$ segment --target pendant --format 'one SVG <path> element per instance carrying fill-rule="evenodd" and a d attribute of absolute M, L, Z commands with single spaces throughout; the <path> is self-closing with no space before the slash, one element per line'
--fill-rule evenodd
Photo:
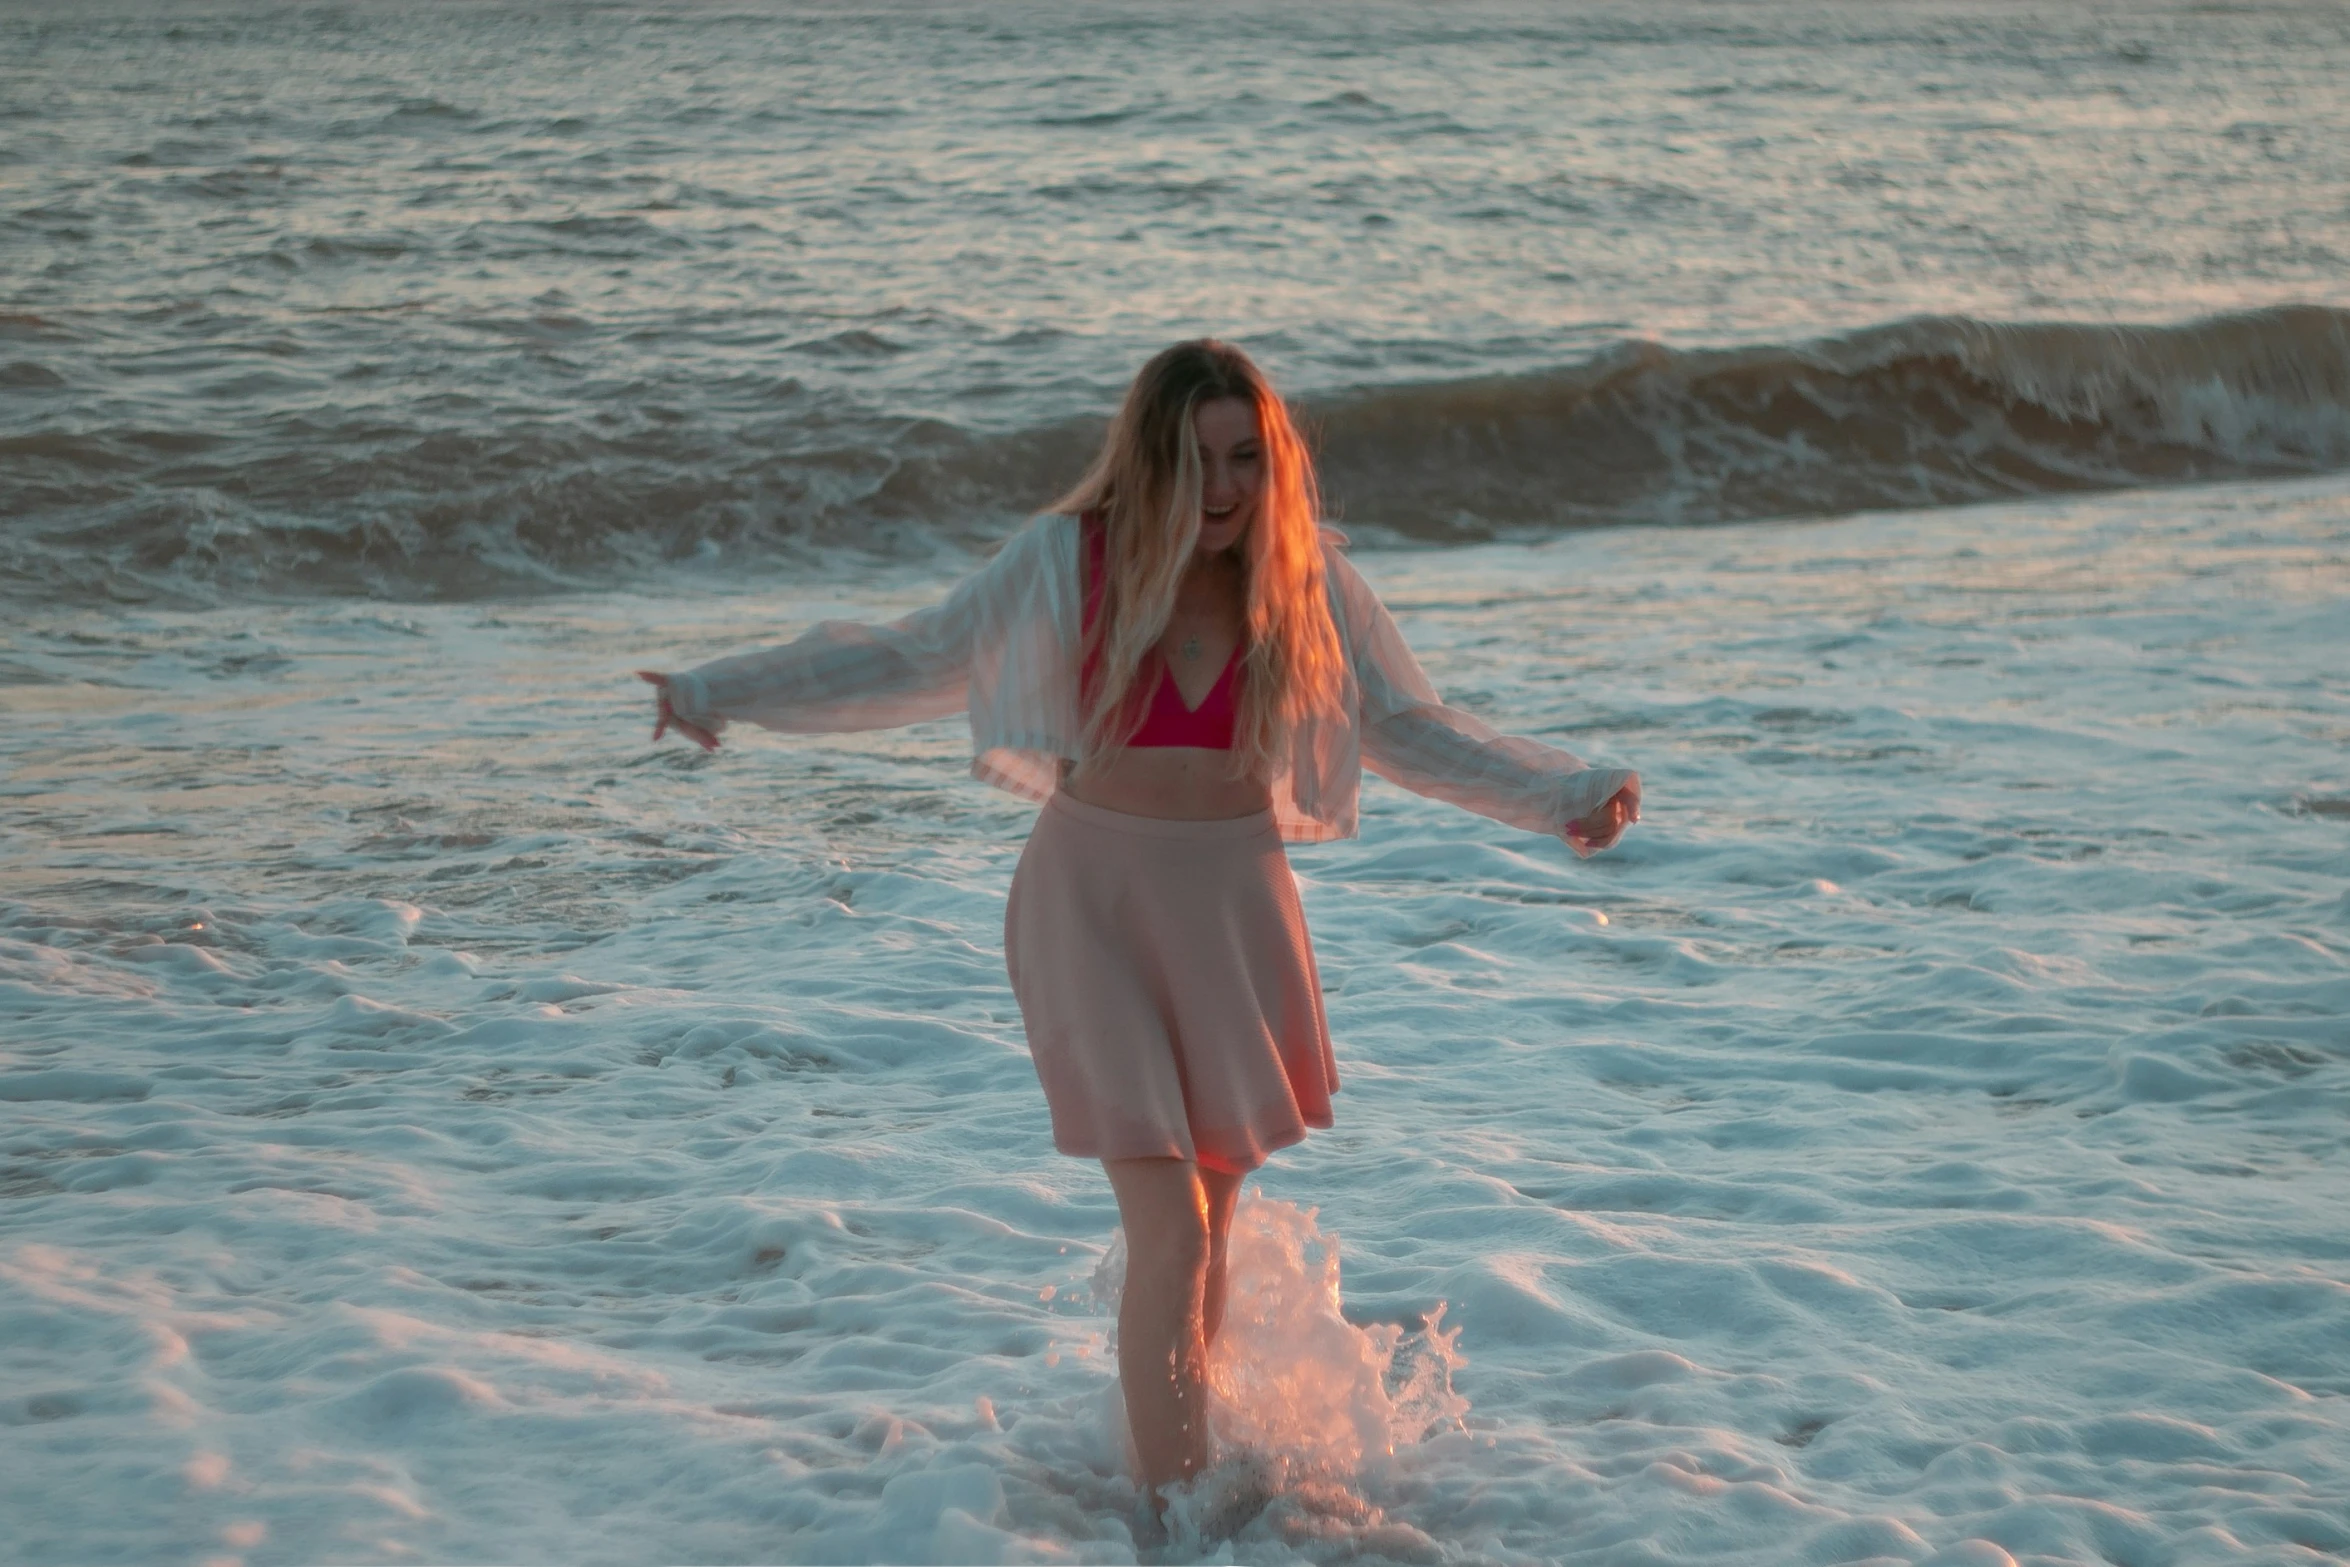
<path fill-rule="evenodd" d="M 1189 661 L 1196 661 L 1201 657 L 1202 651 L 1200 641 L 1197 635 L 1193 635 L 1182 644 L 1179 650 L 1182 657 Z"/>

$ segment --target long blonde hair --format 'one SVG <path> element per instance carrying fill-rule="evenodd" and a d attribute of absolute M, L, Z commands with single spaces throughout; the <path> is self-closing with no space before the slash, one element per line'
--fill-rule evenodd
<path fill-rule="evenodd" d="M 1097 514 L 1106 531 L 1101 610 L 1086 633 L 1082 656 L 1101 670 L 1083 714 L 1079 771 L 1090 770 L 1125 743 L 1139 717 L 1129 699 L 1152 646 L 1163 636 L 1201 525 L 1203 474 L 1192 417 L 1201 403 L 1235 398 L 1251 406 L 1266 462 L 1256 513 L 1239 545 L 1245 580 L 1246 648 L 1233 751 L 1235 776 L 1271 777 L 1295 722 L 1336 702 L 1342 655 L 1325 596 L 1318 491 L 1311 459 L 1283 402 L 1259 368 L 1238 348 L 1212 338 L 1178 343 L 1154 356 L 1137 374 L 1087 475 L 1050 510 L 1074 515 Z"/>

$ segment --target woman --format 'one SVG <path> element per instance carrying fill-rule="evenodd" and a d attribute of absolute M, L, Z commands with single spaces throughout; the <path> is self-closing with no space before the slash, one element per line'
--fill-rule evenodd
<path fill-rule="evenodd" d="M 826 622 L 790 644 L 670 675 L 643 673 L 659 689 L 655 739 L 672 726 L 711 750 L 730 718 L 791 732 L 864 730 L 969 711 L 977 776 L 1044 805 L 1013 880 L 1006 922 L 1006 958 L 1060 1151 L 1102 1161 L 1127 1235 L 1128 1271 L 1118 1319 L 1120 1375 L 1143 1485 L 1153 1500 L 1208 1461 L 1203 1366 L 1224 1311 L 1226 1238 L 1241 1180 L 1273 1151 L 1331 1123 L 1329 1096 L 1337 1084 L 1310 946 L 1282 843 L 1353 836 L 1361 763 L 1407 787 L 1596 851 L 1638 817 L 1639 780 L 1526 739 L 1505 737 L 1440 701 L 1379 602 L 1319 524 L 1313 468 L 1281 399 L 1240 349 L 1203 339 L 1160 352 L 1134 380 L 1094 466 L 1073 491 L 939 604 L 884 627 Z"/>

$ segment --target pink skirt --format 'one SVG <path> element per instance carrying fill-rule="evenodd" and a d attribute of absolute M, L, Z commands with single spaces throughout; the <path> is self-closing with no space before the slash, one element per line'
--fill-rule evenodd
<path fill-rule="evenodd" d="M 1274 1151 L 1332 1123 L 1330 1099 L 1338 1084 L 1315 965 L 1296 888 L 1271 811 L 1228 821 L 1180 821 L 1134 816 L 1080 803 L 1061 793 L 1043 808 L 1014 876 L 1006 917 L 1007 963 L 1060 1152 L 1090 1158 L 1168 1157 L 1227 1172 L 1253 1171 Z"/>

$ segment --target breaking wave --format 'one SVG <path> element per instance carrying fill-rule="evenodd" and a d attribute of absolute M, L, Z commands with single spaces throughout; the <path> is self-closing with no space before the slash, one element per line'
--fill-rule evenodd
<path fill-rule="evenodd" d="M 1914 318 L 1795 345 L 1689 350 L 1630 340 L 1582 362 L 1535 374 L 1345 390 L 1304 400 L 1333 514 L 1369 537 L 1442 543 L 1616 525 L 1683 525 L 1956 504 L 2066 491 L 2315 472 L 2350 466 L 2350 310 L 2293 305 L 2158 327 Z M 594 406 L 509 420 L 425 388 L 406 415 L 302 407 L 237 430 L 11 420 L 0 459 L 0 583 L 64 597 L 139 597 L 210 590 L 472 596 L 608 581 L 619 570 L 693 558 L 774 564 L 846 546 L 897 553 L 982 543 L 1073 480 L 1100 439 L 1102 420 L 1084 416 L 1006 434 L 825 401 L 787 379 L 712 388 L 703 414 L 620 430 Z M 58 331 L 11 317 L 0 390 L 22 404 L 67 398 Z"/>
<path fill-rule="evenodd" d="M 2077 324 L 2005 325 L 1960 318 L 1916 318 L 1798 346 L 1683 352 L 1640 341 L 1559 373 L 1362 393 L 1335 401 L 1324 411 L 1321 447 L 1332 487 L 1350 520 L 1425 540 L 1628 523 L 1671 525 L 1958 504 L 2066 491 L 2318 471 L 2350 465 L 2350 311 L 2301 307 L 2228 315 L 2163 329 Z"/>

